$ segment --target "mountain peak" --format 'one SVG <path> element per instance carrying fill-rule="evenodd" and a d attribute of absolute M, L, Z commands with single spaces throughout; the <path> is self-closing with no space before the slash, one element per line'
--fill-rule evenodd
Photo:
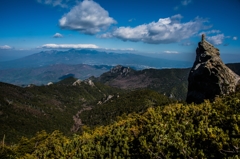
<path fill-rule="evenodd" d="M 205 99 L 214 100 L 215 96 L 227 94 L 234 92 L 239 81 L 240 81 L 240 77 L 227 67 L 222 61 L 220 57 L 220 53 L 218 48 L 216 48 L 210 43 L 205 39 L 205 35 L 203 33 L 201 42 L 198 43 L 198 47 L 196 50 L 196 58 L 193 66 L 189 74 L 188 81 L 188 92 L 186 101 L 189 103 L 193 102 L 198 103 L 202 103 Z"/>
<path fill-rule="evenodd" d="M 204 54 L 210 55 L 212 56 L 217 55 L 219 56 L 220 54 L 219 49 L 214 47 L 213 45 L 206 40 L 205 35 L 206 34 L 202 34 L 202 38 L 201 42 L 199 42 L 198 46 L 199 50 L 202 50 L 206 53 Z"/>

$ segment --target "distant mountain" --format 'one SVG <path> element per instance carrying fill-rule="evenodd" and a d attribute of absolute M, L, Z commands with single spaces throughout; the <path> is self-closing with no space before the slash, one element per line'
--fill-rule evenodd
<path fill-rule="evenodd" d="M 0 70 L 0 81 L 17 85 L 25 85 L 32 84 L 39 85 L 46 84 L 50 82 L 57 82 L 63 79 L 71 76 L 80 79 L 86 79 L 90 77 L 91 76 L 96 76 L 96 77 L 109 70 L 112 67 L 105 65 L 96 66 L 98 65 L 92 65 L 80 64 L 76 65 L 58 64 L 53 64 L 55 65 L 51 65 L 33 68 L 14 68 L 2 70 Z"/>
<path fill-rule="evenodd" d="M 98 77 L 103 73 L 107 71 L 112 67 L 118 65 L 118 64 L 131 67 L 137 70 L 141 69 L 150 68 L 163 68 L 190 67 L 190 63 L 188 62 L 167 60 L 158 58 L 146 57 L 144 56 L 127 53 L 122 54 L 118 53 L 113 53 L 103 52 L 95 50 L 91 50 L 87 49 L 77 50 L 72 49 L 67 51 L 58 51 L 54 50 L 48 51 L 43 51 L 39 53 L 34 54 L 15 60 L 4 62 L 0 62 L 0 81 L 17 85 L 22 85 L 33 84 L 38 85 L 45 84 L 49 82 L 57 82 L 63 76 L 74 75 L 75 78 L 86 79 L 92 76 Z"/>
<path fill-rule="evenodd" d="M 3 62 L 0 63 L 0 69 L 19 68 L 34 68 L 51 65 L 60 64 L 69 64 L 73 65 L 76 64 L 99 65 L 104 65 L 115 66 L 119 64 L 126 66 L 130 66 L 136 69 L 153 68 L 175 68 L 190 67 L 192 63 L 188 62 L 168 60 L 157 58 L 148 57 L 140 55 L 133 54 L 127 53 L 119 54 L 121 53 L 111 53 L 94 50 L 85 49 L 79 50 L 72 49 L 67 51 L 58 51 L 54 50 L 48 51 L 43 51 L 39 53 L 33 54 L 29 56 L 15 60 L 11 61 Z"/>

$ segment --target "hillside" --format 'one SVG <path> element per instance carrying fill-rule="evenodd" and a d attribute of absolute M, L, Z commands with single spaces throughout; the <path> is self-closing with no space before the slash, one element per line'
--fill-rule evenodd
<path fill-rule="evenodd" d="M 138 90 L 129 92 L 123 93 L 121 93 L 111 97 L 111 98 L 107 97 L 98 102 L 97 106 L 93 107 L 91 110 L 87 111 L 83 111 L 79 116 L 79 117 L 82 121 L 83 124 L 89 126 L 89 127 L 93 127 L 111 124 L 112 123 L 116 120 L 118 116 L 122 116 L 124 114 L 126 115 L 134 112 L 137 113 L 142 113 L 146 111 L 149 107 L 153 107 L 166 105 L 174 102 L 176 101 L 172 100 L 165 96 L 154 91 L 150 90 Z"/>
<path fill-rule="evenodd" d="M 106 125 L 116 121 L 118 115 L 119 116 L 135 112 L 144 112 L 148 108 L 173 103 L 174 101 L 152 90 L 137 90 L 129 92 L 120 89 L 107 86 L 97 82 L 93 83 L 88 80 L 84 81 L 80 81 L 72 77 L 70 77 L 48 86 L 37 86 L 31 85 L 28 87 L 24 88 L 4 83 L 0 83 L 0 118 L 1 122 L 0 127 L 0 136 L 6 135 L 6 143 L 14 142 L 22 136 L 30 137 L 37 132 L 43 130 L 50 132 L 58 129 L 66 135 L 69 135 L 73 133 L 78 133 L 82 131 L 82 126 L 86 125 L 91 127 L 95 127 L 99 125 Z"/>
<path fill-rule="evenodd" d="M 83 158 L 165 158 L 217 158 L 221 159 L 226 158 L 239 158 L 240 128 L 240 113 L 240 92 L 223 98 L 219 98 L 213 103 L 206 101 L 200 105 L 178 103 L 154 108 L 150 107 L 146 112 L 140 114 L 134 113 L 128 115 L 124 115 L 118 118 L 118 121 L 106 126 L 101 126 L 92 130 L 84 126 L 84 133 L 80 135 L 75 135 L 70 139 L 58 131 L 47 133 L 44 131 L 37 133 L 32 139 L 22 138 L 19 143 L 13 146 L 8 146 L 4 145 L 0 147 L 0 157 L 8 159 L 9 158 Z"/>
<path fill-rule="evenodd" d="M 77 80 L 73 78 L 68 78 L 60 82 L 49 86 L 33 86 L 24 88 L 4 83 L 0 83 L 0 136 L 6 135 L 6 142 L 12 142 L 17 140 L 22 136 L 30 137 L 37 132 L 42 130 L 46 130 L 47 132 L 51 132 L 55 130 L 59 130 L 67 135 L 73 133 L 70 131 L 74 124 L 73 116 L 80 110 L 84 108 L 92 105 L 96 105 L 97 101 L 98 101 L 106 96 L 111 95 L 122 92 L 121 90 L 100 84 L 101 83 L 95 83 L 93 87 L 87 83 L 83 82 L 79 85 L 73 86 L 72 84 Z"/>
<path fill-rule="evenodd" d="M 240 75 L 240 63 L 228 63 L 230 64 L 226 64 L 229 68 L 237 74 Z"/>

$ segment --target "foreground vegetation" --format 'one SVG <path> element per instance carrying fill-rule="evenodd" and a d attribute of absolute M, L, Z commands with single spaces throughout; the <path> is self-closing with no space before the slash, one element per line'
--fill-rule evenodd
<path fill-rule="evenodd" d="M 8 145 L 4 144 L 4 138 L 1 144 L 0 151 L 0 158 L 20 158 L 29 159 L 38 158 L 42 159 L 49 158 L 115 158 L 203 158 L 240 158 L 240 93 L 222 98 L 217 98 L 215 102 L 211 103 L 207 101 L 199 105 L 177 103 L 164 106 L 155 107 L 149 107 L 144 113 L 132 113 L 128 115 L 122 115 L 112 124 L 91 129 L 87 126 L 83 126 L 83 134 L 71 137 L 67 137 L 58 131 L 47 133 L 44 131 L 38 133 L 32 138 L 22 138 L 16 145 Z"/>

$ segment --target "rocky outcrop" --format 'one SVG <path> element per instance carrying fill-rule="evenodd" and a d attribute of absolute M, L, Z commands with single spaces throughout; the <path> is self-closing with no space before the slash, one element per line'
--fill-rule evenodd
<path fill-rule="evenodd" d="M 94 82 L 90 79 L 88 79 L 84 81 L 84 83 L 90 85 L 88 86 L 94 87 L 95 86 Z"/>
<path fill-rule="evenodd" d="M 83 82 L 79 79 L 77 80 L 73 83 L 73 86 L 77 86 L 81 85 L 81 82 Z"/>
<path fill-rule="evenodd" d="M 117 74 L 121 75 L 126 76 L 130 73 L 128 72 L 131 72 L 131 69 L 129 67 L 125 67 L 120 65 L 118 65 L 114 67 L 109 71 L 113 74 Z"/>
<path fill-rule="evenodd" d="M 202 35 L 202 40 L 198 43 L 198 47 L 196 50 L 196 59 L 192 68 L 189 74 L 188 81 L 188 90 L 186 102 L 191 103 L 200 103 L 204 101 L 204 99 L 208 99 L 213 101 L 215 97 L 219 95 L 223 95 L 235 92 L 236 87 L 239 83 L 240 79 L 238 75 L 228 68 L 221 60 L 220 55 L 219 49 L 215 48 L 213 45 L 206 41 L 205 36 L 206 35 Z"/>
<path fill-rule="evenodd" d="M 53 82 L 50 82 L 46 85 L 48 86 L 53 85 Z"/>

